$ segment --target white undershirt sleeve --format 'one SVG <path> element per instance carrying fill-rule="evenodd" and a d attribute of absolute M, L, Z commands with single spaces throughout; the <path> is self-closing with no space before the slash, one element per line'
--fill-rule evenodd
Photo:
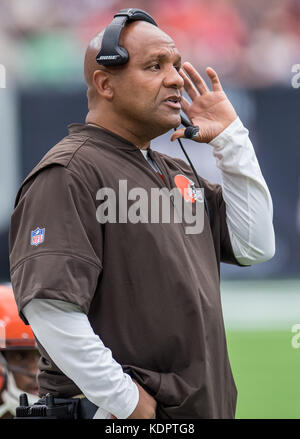
<path fill-rule="evenodd" d="M 234 254 L 239 263 L 243 265 L 250 265 L 266 261 L 275 255 L 275 239 L 273 225 L 273 208 L 271 196 L 260 169 L 253 146 L 249 138 L 249 133 L 238 117 L 221 133 L 209 143 L 213 148 L 213 154 L 216 159 L 216 163 L 222 174 L 222 192 L 226 207 L 226 220 Z"/>
<path fill-rule="evenodd" d="M 121 365 L 113 359 L 111 350 L 105 346 L 99 337 L 94 332 L 87 317 L 77 305 L 59 300 L 45 299 L 32 299 L 22 310 L 36 337 L 53 361 L 65 375 L 69 377 L 81 390 L 86 397 L 101 409 L 102 413 L 101 418 L 109 418 L 111 413 L 119 419 L 126 419 L 134 411 L 139 399 L 139 390 L 128 374 L 124 373 Z"/>

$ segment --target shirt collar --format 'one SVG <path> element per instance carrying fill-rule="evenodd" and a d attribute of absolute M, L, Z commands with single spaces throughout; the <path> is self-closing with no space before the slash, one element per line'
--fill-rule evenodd
<path fill-rule="evenodd" d="M 68 127 L 69 134 L 77 133 L 87 137 L 91 137 L 97 140 L 107 141 L 108 143 L 112 143 L 112 146 L 130 151 L 141 151 L 137 146 L 115 133 L 102 127 L 88 124 L 76 123 L 71 123 Z M 150 146 L 147 150 L 150 150 Z"/>

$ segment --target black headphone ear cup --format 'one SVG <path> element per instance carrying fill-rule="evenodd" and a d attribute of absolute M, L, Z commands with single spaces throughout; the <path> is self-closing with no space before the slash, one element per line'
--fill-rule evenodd
<path fill-rule="evenodd" d="M 97 64 L 108 66 L 113 66 L 125 64 L 129 59 L 129 55 L 126 49 L 120 46 L 119 45 L 120 34 L 127 21 L 136 21 L 140 20 L 149 22 L 154 25 L 158 26 L 154 20 L 149 14 L 142 10 L 134 8 L 121 9 L 114 17 L 113 21 L 106 28 L 103 36 L 101 48 L 96 58 Z"/>

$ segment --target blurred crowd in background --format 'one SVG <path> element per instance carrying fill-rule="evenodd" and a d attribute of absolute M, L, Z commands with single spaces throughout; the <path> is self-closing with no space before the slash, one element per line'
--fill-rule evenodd
<path fill-rule="evenodd" d="M 1 63 L 6 66 L 9 78 L 21 83 L 31 81 L 62 81 L 71 82 L 82 81 L 82 58 L 87 42 L 111 21 L 113 14 L 121 8 L 136 7 L 143 9 L 152 14 L 159 26 L 173 37 L 185 60 L 192 61 L 200 70 L 209 65 L 221 72 L 223 83 L 244 87 L 262 87 L 278 84 L 290 84 L 291 76 L 291 67 L 296 59 L 300 59 L 300 0 L 163 0 L 130 0 L 106 0 L 2 0 L 0 19 L 0 43 Z"/>

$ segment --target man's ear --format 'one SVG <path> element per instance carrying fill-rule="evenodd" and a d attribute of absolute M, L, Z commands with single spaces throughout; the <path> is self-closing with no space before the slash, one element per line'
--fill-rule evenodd
<path fill-rule="evenodd" d="M 94 86 L 97 91 L 98 94 L 104 98 L 108 100 L 112 100 L 113 96 L 113 89 L 111 81 L 110 74 L 109 73 L 102 70 L 96 70 L 93 74 L 93 80 Z"/>

